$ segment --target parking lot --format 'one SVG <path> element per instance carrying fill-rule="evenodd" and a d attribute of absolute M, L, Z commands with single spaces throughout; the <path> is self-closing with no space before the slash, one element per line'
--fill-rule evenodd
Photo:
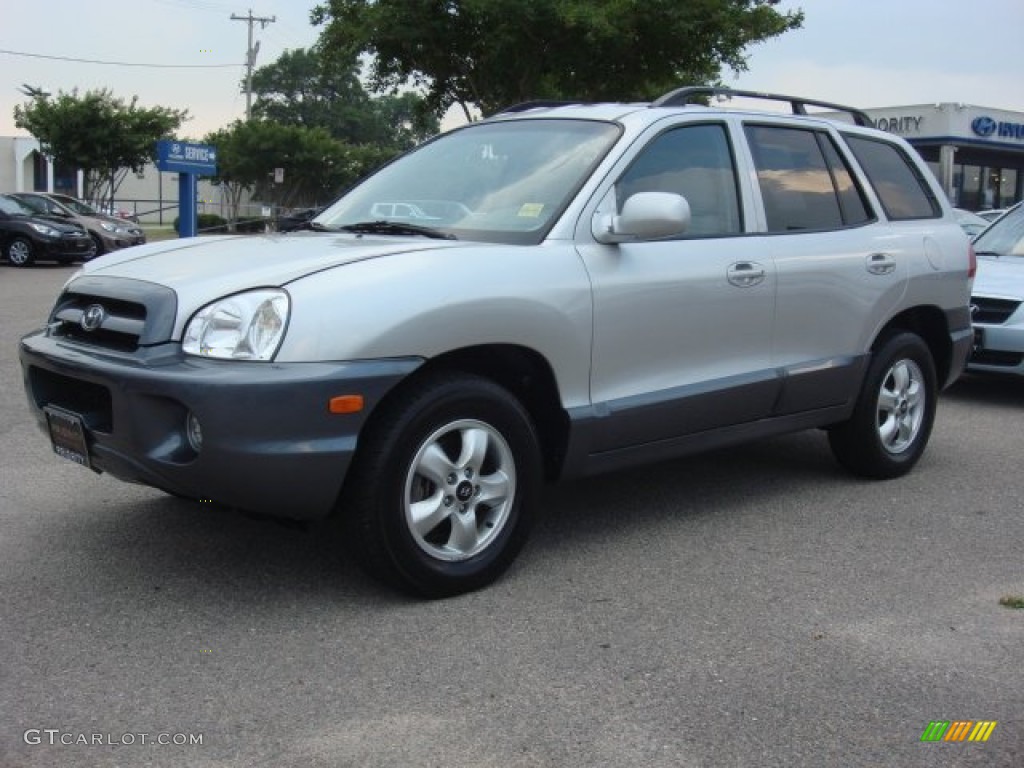
<path fill-rule="evenodd" d="M 57 458 L 29 416 L 21 384 L 16 339 L 40 324 L 71 267 L 18 268 L 0 265 L 0 710 L 0 767 L 105 766 L 453 766 L 589 768 L 593 766 L 1019 766 L 1024 764 L 1024 611 L 1000 606 L 1001 596 L 1024 595 L 1024 431 L 1024 381 L 976 377 L 965 378 L 943 397 L 929 451 L 909 477 L 880 484 L 853 479 L 833 462 L 823 432 L 812 432 L 551 488 L 531 542 L 508 574 L 488 590 L 441 602 L 416 602 L 386 591 L 354 569 L 324 525 L 300 531 L 120 483 Z M 997 721 L 985 743 L 920 741 L 931 721 Z"/>

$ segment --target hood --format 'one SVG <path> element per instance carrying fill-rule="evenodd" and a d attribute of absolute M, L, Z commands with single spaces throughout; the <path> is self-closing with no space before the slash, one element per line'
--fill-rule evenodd
<path fill-rule="evenodd" d="M 33 214 L 20 217 L 15 220 L 48 226 L 62 233 L 66 233 L 73 232 L 79 234 L 86 234 L 86 229 L 79 224 L 72 222 L 64 218 L 39 214 Z"/>
<path fill-rule="evenodd" d="M 1024 257 L 1014 256 L 993 257 L 989 256 L 979 256 L 977 271 L 971 295 L 1001 298 L 1024 299 Z"/>
<path fill-rule="evenodd" d="M 410 252 L 465 247 L 468 243 L 407 237 L 397 238 L 359 236 L 348 234 L 303 232 L 289 235 L 251 235 L 186 238 L 137 246 L 108 254 L 86 263 L 79 274 L 92 276 L 129 278 L 158 284 L 174 289 L 182 306 L 196 306 L 232 293 L 259 287 L 279 287 L 314 273 L 357 261 Z"/>

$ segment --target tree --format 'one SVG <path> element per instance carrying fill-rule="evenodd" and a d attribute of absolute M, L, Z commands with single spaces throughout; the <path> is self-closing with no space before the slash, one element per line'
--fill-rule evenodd
<path fill-rule="evenodd" d="M 364 89 L 359 79 L 359 68 L 355 58 L 336 56 L 324 58 L 315 50 L 298 49 L 284 52 L 276 61 L 254 71 L 251 88 L 256 95 L 252 112 L 253 116 L 288 125 L 323 128 L 335 137 L 351 144 L 373 144 L 398 149 L 406 149 L 439 131 L 439 121 L 424 106 L 422 97 L 411 93 L 373 98 Z"/>
<path fill-rule="evenodd" d="M 283 207 L 325 203 L 337 197 L 340 191 L 371 171 L 394 155 L 395 151 L 377 147 L 349 145 L 336 139 L 323 129 L 281 124 L 266 120 L 253 119 L 249 121 L 236 121 L 228 127 L 206 135 L 203 142 L 217 147 L 217 173 L 212 183 L 224 186 L 231 209 L 229 218 L 237 220 L 242 193 L 248 190 Z M 284 168 L 284 182 L 278 185 L 273 182 L 275 168 Z"/>
<path fill-rule="evenodd" d="M 719 79 L 723 65 L 740 72 L 746 68 L 745 48 L 802 25 L 802 11 L 779 13 L 773 7 L 779 0 L 437 0 L 327 0 L 312 11 L 312 23 L 325 25 L 319 43 L 325 54 L 344 58 L 362 54 L 372 55 L 371 84 L 375 89 L 392 90 L 410 83 L 425 88 L 427 104 L 439 114 L 455 103 L 461 105 L 469 117 L 471 104 L 487 115 L 512 104 L 534 99 L 645 100 L 685 84 L 713 84 Z"/>
<path fill-rule="evenodd" d="M 61 92 L 54 98 L 41 94 L 14 109 L 15 125 L 26 130 L 39 141 L 41 151 L 57 162 L 82 169 L 86 179 L 86 197 L 98 203 L 108 200 L 112 203 L 116 190 L 129 171 L 141 174 L 146 164 L 155 160 L 157 140 L 170 138 L 187 118 L 187 111 L 161 107 L 141 108 L 136 96 L 127 104 L 107 90 L 90 91 L 80 96 L 76 88 L 70 93 Z"/>

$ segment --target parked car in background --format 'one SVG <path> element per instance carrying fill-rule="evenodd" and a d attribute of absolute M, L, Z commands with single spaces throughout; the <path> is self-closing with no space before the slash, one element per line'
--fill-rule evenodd
<path fill-rule="evenodd" d="M 978 259 L 978 267 L 971 300 L 972 321 L 974 328 L 974 348 L 968 363 L 968 370 L 1024 374 L 1024 204 L 1018 204 L 992 224 L 975 240 L 974 245 Z"/>
<path fill-rule="evenodd" d="M 59 220 L 39 215 L 19 200 L 0 194 L 0 247 L 7 260 L 14 266 L 20 267 L 27 266 L 38 260 L 50 260 L 68 264 L 78 259 L 88 260 L 95 254 L 95 247 L 86 230 L 77 223 Z"/>
<path fill-rule="evenodd" d="M 308 208 L 295 210 L 288 214 L 279 216 L 276 221 L 276 229 L 280 232 L 289 232 L 307 228 L 310 221 L 318 215 L 324 208 Z"/>
<path fill-rule="evenodd" d="M 21 201 L 38 213 L 79 223 L 88 231 L 95 244 L 95 256 L 124 248 L 145 243 L 146 239 L 144 232 L 138 225 L 124 219 L 106 215 L 85 202 L 64 194 L 30 192 L 32 193 L 15 193 L 11 196 Z"/>
<path fill-rule="evenodd" d="M 127 220 L 137 224 L 139 221 L 138 216 L 134 214 L 131 210 L 120 208 L 115 208 L 107 204 L 100 209 L 101 213 L 115 218 Z"/>
<path fill-rule="evenodd" d="M 967 234 L 972 239 L 976 237 L 991 223 L 990 220 L 984 218 L 972 212 L 963 209 L 955 208 L 954 210 L 958 222 Z"/>

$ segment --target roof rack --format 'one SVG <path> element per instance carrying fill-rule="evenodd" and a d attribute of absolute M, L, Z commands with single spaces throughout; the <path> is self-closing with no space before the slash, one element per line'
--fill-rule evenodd
<path fill-rule="evenodd" d="M 867 113 L 860 109 L 828 102 L 790 96 L 709 86 L 690 86 L 677 89 L 665 94 L 650 104 L 651 107 L 675 106 L 683 106 L 694 103 L 693 98 L 710 96 L 741 97 L 786 102 L 791 105 L 793 115 L 807 115 L 807 104 L 849 114 L 858 126 L 873 127 L 873 122 Z"/>
<path fill-rule="evenodd" d="M 526 111 L 531 109 L 548 108 L 576 105 L 584 103 L 580 101 L 564 100 L 532 100 L 507 107 L 494 114 L 496 115 L 507 114 Z"/>

